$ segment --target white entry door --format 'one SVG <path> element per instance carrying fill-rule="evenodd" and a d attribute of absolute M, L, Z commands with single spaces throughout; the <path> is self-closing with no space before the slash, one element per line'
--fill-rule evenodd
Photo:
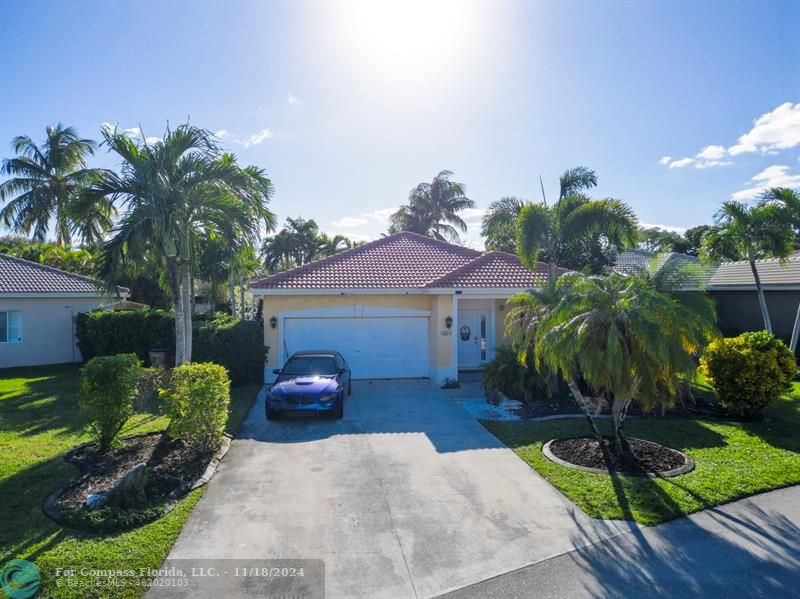
<path fill-rule="evenodd" d="M 488 345 L 489 321 L 490 314 L 488 310 L 475 309 L 458 310 L 458 330 L 454 332 L 458 337 L 458 368 L 463 369 L 477 368 L 488 360 L 489 349 Z"/>
<path fill-rule="evenodd" d="M 354 379 L 373 378 L 409 378 L 429 376 L 429 352 L 428 317 L 297 318 L 291 317 L 284 320 L 284 332 L 285 352 L 289 355 L 297 351 L 310 350 L 332 350 L 340 352 L 348 363 Z"/>

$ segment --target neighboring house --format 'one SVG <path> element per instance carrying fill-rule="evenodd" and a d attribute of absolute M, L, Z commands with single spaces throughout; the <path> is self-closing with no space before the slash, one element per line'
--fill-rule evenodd
<path fill-rule="evenodd" d="M 717 302 L 720 330 L 726 335 L 735 335 L 744 331 L 764 329 L 763 322 L 755 290 L 755 282 L 749 263 L 745 261 L 721 263 L 711 276 L 707 289 Z M 800 255 L 795 254 L 782 262 L 777 259 L 761 260 L 755 263 L 763 287 L 774 334 L 788 341 L 791 335 L 800 302 Z"/>
<path fill-rule="evenodd" d="M 495 348 L 503 343 L 507 300 L 516 293 L 543 285 L 547 279 L 547 265 L 541 262 L 533 272 L 523 266 L 516 256 L 500 252 L 482 252 L 407 232 L 402 232 L 251 283 L 251 292 L 264 301 L 265 345 L 269 347 L 266 377 L 272 376 L 269 369 L 281 367 L 288 355 L 298 350 L 324 349 L 340 351 L 350 365 L 354 378 L 429 377 L 441 385 L 447 378 L 458 380 L 458 371 L 476 369 L 493 358 Z"/>
<path fill-rule="evenodd" d="M 82 361 L 76 344 L 73 318 L 80 312 L 88 312 L 114 300 L 90 278 L 36 263 L 0 254 L 0 368 L 7 367 L 64 363 Z M 127 289 L 119 288 L 120 296 L 126 296 Z"/>
<path fill-rule="evenodd" d="M 745 331 L 762 330 L 764 325 L 756 293 L 755 281 L 748 261 L 729 262 L 713 265 L 703 265 L 696 257 L 677 253 L 657 255 L 640 250 L 628 250 L 617 257 L 615 268 L 626 273 L 647 268 L 653 259 L 658 260 L 654 266 L 658 269 L 674 260 L 697 265 L 698 280 L 715 300 L 717 305 L 719 328 L 725 336 L 735 336 Z M 778 259 L 758 260 L 756 266 L 763 286 L 774 333 L 788 342 L 794 325 L 800 300 L 800 252 L 796 252 L 783 261 Z"/>

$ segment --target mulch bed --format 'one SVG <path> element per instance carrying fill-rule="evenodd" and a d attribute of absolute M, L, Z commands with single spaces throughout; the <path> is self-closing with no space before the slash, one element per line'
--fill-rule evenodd
<path fill-rule="evenodd" d="M 66 454 L 64 459 L 78 468 L 82 475 L 80 479 L 63 490 L 54 498 L 53 505 L 67 523 L 78 528 L 103 529 L 120 529 L 141 525 L 162 515 L 169 509 L 169 504 L 186 493 L 194 482 L 202 477 L 214 454 L 200 452 L 181 441 L 171 439 L 165 431 L 123 438 L 120 446 L 105 453 L 100 453 L 96 444 L 87 444 L 77 447 Z M 145 504 L 133 509 L 123 510 L 110 506 L 91 513 L 85 506 L 86 498 L 91 494 L 107 493 L 138 463 L 146 463 Z"/>
<path fill-rule="evenodd" d="M 551 399 L 539 400 L 535 400 L 523 405 L 517 412 L 522 420 L 528 420 L 545 416 L 564 414 L 583 414 L 573 398 L 563 397 L 554 397 Z"/>
<path fill-rule="evenodd" d="M 628 440 L 635 458 L 634 462 L 624 461 L 612 451 L 611 439 L 604 439 L 605 448 L 601 449 L 600 444 L 595 437 L 578 437 L 552 440 L 547 446 L 551 454 L 568 465 L 605 472 L 612 471 L 623 474 L 647 475 L 652 474 L 668 474 L 692 463 L 689 457 L 679 451 L 651 442 L 634 438 Z"/>

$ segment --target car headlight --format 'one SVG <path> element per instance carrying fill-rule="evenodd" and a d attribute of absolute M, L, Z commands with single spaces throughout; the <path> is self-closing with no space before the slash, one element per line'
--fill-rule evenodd
<path fill-rule="evenodd" d="M 271 394 L 273 393 L 268 393 L 267 396 L 267 400 L 270 401 L 280 401 L 281 399 L 281 397 L 277 395 Z"/>
<path fill-rule="evenodd" d="M 331 402 L 336 400 L 338 396 L 339 395 L 335 393 L 333 394 L 325 395 L 320 397 L 320 401 L 323 402 Z"/>

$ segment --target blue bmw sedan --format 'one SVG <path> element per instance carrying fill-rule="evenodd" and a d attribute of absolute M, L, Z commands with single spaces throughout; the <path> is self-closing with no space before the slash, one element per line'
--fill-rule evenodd
<path fill-rule="evenodd" d="M 337 351 L 303 351 L 292 354 L 282 369 L 272 371 L 278 376 L 266 396 L 266 416 L 270 421 L 289 414 L 315 414 L 326 413 L 342 419 L 345 397 L 352 393 L 351 373 L 346 361 Z"/>

